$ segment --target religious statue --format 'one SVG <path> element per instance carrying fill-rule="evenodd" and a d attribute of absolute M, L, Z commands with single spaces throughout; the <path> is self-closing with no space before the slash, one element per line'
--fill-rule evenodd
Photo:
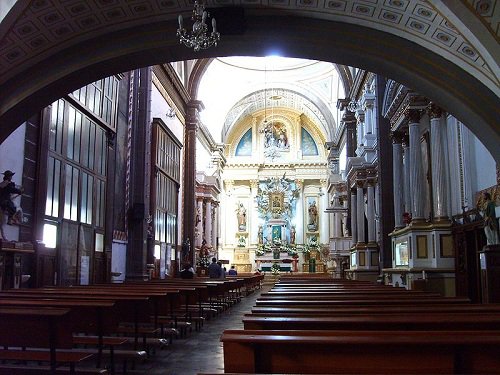
<path fill-rule="evenodd" d="M 237 216 L 238 227 L 238 231 L 242 232 L 246 231 L 246 210 L 243 204 L 243 203 L 240 202 L 238 205 L 236 212 Z"/>
<path fill-rule="evenodd" d="M 261 245 L 263 244 L 263 229 L 262 225 L 260 225 L 258 231 L 258 244 Z"/>
<path fill-rule="evenodd" d="M 486 235 L 487 241 L 487 245 L 493 245 L 500 244 L 498 232 L 498 224 L 495 211 L 495 203 L 491 200 L 491 196 L 489 192 L 484 192 L 483 196 L 484 200 L 484 230 Z"/>
<path fill-rule="evenodd" d="M 186 238 L 182 244 L 182 253 L 184 263 L 189 261 L 190 249 L 191 251 L 190 247 L 191 247 L 189 238 Z"/>
<path fill-rule="evenodd" d="M 279 130 L 278 141 L 278 147 L 281 149 L 288 149 L 289 147 L 288 143 L 288 139 L 286 135 L 286 129 L 282 128 Z"/>
<path fill-rule="evenodd" d="M 290 244 L 295 244 L 295 240 L 296 232 L 295 226 L 291 226 L 290 233 Z"/>
<path fill-rule="evenodd" d="M 14 182 L 12 182 L 12 177 L 15 173 L 7 169 L 3 174 L 4 176 L 3 180 L 0 184 L 0 207 L 2 211 L 2 215 L 7 213 L 8 219 L 7 224 L 10 225 L 17 224 L 21 224 L 22 220 L 22 214 L 20 210 L 17 209 L 12 199 L 19 195 L 23 194 L 24 190 L 21 186 L 16 186 Z M 3 222 L 3 215 L 2 220 Z"/>
<path fill-rule="evenodd" d="M 203 256 L 208 256 L 209 251 L 208 253 L 209 248 L 205 239 L 203 239 L 202 242 L 200 250 L 200 255 Z"/>
<path fill-rule="evenodd" d="M 311 231 L 316 231 L 318 226 L 318 212 L 317 208 L 316 203 L 317 202 L 313 201 L 309 203 L 308 214 L 308 229 Z"/>

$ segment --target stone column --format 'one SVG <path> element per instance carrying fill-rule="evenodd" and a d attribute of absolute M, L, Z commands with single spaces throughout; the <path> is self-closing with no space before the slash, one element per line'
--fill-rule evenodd
<path fill-rule="evenodd" d="M 211 202 L 208 198 L 205 202 L 205 226 L 204 235 L 207 245 L 212 244 L 212 204 Z"/>
<path fill-rule="evenodd" d="M 432 183 L 434 220 L 448 220 L 449 218 L 446 180 L 445 157 L 445 150 L 443 144 L 443 136 L 442 129 L 444 120 L 441 108 L 430 102 L 428 110 L 429 111 L 431 130 L 431 153 Z"/>
<path fill-rule="evenodd" d="M 336 238 L 340 238 L 342 233 L 341 222 L 342 212 L 340 211 L 335 211 L 333 215 L 334 215 L 333 226 L 333 237 Z M 340 209 L 341 207 L 338 192 L 334 190 L 333 197 L 333 205 L 332 205 L 334 209 Z"/>
<path fill-rule="evenodd" d="M 420 128 L 419 119 L 420 121 L 420 113 L 416 110 L 410 110 L 408 114 L 409 116 L 409 125 L 410 157 L 410 185 L 412 189 L 411 199 L 412 215 L 412 221 L 420 221 L 425 219 L 424 208 L 424 186 L 425 182 L 423 173 Z"/>
<path fill-rule="evenodd" d="M 357 197 L 356 195 L 357 193 L 355 189 L 352 189 L 351 194 L 351 233 L 352 243 L 354 246 L 357 242 Z"/>
<path fill-rule="evenodd" d="M 365 124 L 366 134 L 373 134 L 374 132 L 373 117 L 373 106 L 374 108 L 375 95 L 372 93 L 365 93 L 364 97 L 365 119 Z"/>
<path fill-rule="evenodd" d="M 325 212 L 325 211 L 328 206 L 329 202 L 327 188 L 327 180 L 321 180 L 320 183 L 322 190 L 323 195 L 321 196 L 321 200 L 319 209 L 320 227 L 320 243 L 325 244 L 329 243 L 329 214 Z"/>
<path fill-rule="evenodd" d="M 250 180 L 251 195 L 250 210 L 250 218 L 247 230 L 249 233 L 250 238 L 249 245 L 258 243 L 258 226 L 259 220 L 258 213 L 258 209 L 256 201 L 256 197 L 258 192 L 258 188 L 259 180 Z"/>
<path fill-rule="evenodd" d="M 403 189 L 404 203 L 403 212 L 411 213 L 411 202 L 410 179 L 410 150 L 409 141 L 406 136 L 402 143 L 403 153 L 403 182 L 404 186 Z"/>
<path fill-rule="evenodd" d="M 404 198 L 403 165 L 403 152 L 401 140 L 401 136 L 398 134 L 392 133 L 393 147 L 393 187 L 394 209 L 394 213 L 395 229 L 404 227 L 403 220 L 403 202 Z"/>
<path fill-rule="evenodd" d="M 184 143 L 184 173 L 183 196 L 184 200 L 183 205 L 183 241 L 188 237 L 191 244 L 195 243 L 194 238 L 195 230 L 193 217 L 196 213 L 195 206 L 196 165 L 196 147 L 197 131 L 200 123 L 199 114 L 204 108 L 202 101 L 194 100 L 188 103 L 185 126 Z M 194 263 L 194 254 L 193 250 L 194 246 L 191 246 L 191 253 L 188 258 L 193 265 Z"/>
<path fill-rule="evenodd" d="M 298 191 L 298 195 L 296 205 L 296 244 L 304 244 L 304 223 L 305 217 L 304 213 L 303 192 L 303 186 L 304 180 L 296 180 L 296 184 Z"/>
<path fill-rule="evenodd" d="M 376 242 L 376 225 L 375 218 L 375 180 L 369 178 L 367 188 L 367 213 L 366 211 L 368 226 L 368 243 L 372 244 Z"/>
<path fill-rule="evenodd" d="M 230 180 L 225 181 L 226 189 L 225 187 L 227 198 L 224 202 L 224 209 L 221 222 L 224 233 L 224 245 L 236 245 L 235 240 L 235 235 L 238 230 L 237 227 L 238 227 L 235 213 L 236 203 L 233 195 L 234 185 L 234 181 Z"/>
<path fill-rule="evenodd" d="M 196 238 L 195 246 L 200 247 L 201 247 L 204 236 L 203 229 L 203 220 L 204 216 L 203 207 L 203 199 L 198 197 L 197 202 L 197 207 L 196 218 L 197 222 L 196 229 L 198 235 Z"/>
<path fill-rule="evenodd" d="M 363 145 L 364 131 L 364 127 L 365 115 L 364 111 L 360 109 L 356 111 L 357 125 L 357 146 Z"/>
<path fill-rule="evenodd" d="M 364 191 L 363 187 L 364 181 L 357 181 L 357 194 L 356 192 L 357 200 L 357 205 L 356 203 L 357 211 L 357 240 L 358 244 L 365 244 L 365 230 L 364 199 Z"/>
<path fill-rule="evenodd" d="M 212 237 L 211 235 L 212 241 L 208 244 L 211 245 L 215 250 L 217 247 L 217 240 L 219 229 L 219 223 L 218 206 L 218 202 L 213 202 L 212 207 L 212 221 L 213 225 L 212 226 Z"/>

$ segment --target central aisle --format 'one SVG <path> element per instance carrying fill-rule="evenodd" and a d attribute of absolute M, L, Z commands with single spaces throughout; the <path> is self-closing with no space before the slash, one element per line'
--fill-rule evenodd
<path fill-rule="evenodd" d="M 196 332 L 193 327 L 193 332 L 187 335 L 187 338 L 179 339 L 175 339 L 171 346 L 163 350 L 157 351 L 156 355 L 149 359 L 147 363 L 138 366 L 137 370 L 128 372 L 132 374 L 171 375 L 193 375 L 203 372 L 223 373 L 224 368 L 222 343 L 219 340 L 222 333 L 225 329 L 243 329 L 242 317 L 246 313 L 250 312 L 261 292 L 270 289 L 270 286 L 264 285 L 262 289 L 253 293 L 250 296 L 242 298 L 242 301 L 232 307 L 227 311 L 205 323 L 200 332 Z"/>

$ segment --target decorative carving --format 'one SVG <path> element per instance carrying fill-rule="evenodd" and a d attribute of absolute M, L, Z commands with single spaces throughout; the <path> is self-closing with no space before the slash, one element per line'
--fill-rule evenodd
<path fill-rule="evenodd" d="M 293 202 L 295 201 L 299 194 L 298 190 L 293 182 L 284 176 L 281 178 L 270 178 L 260 184 L 256 198 L 258 211 L 262 217 L 266 219 L 275 218 L 283 218 L 288 221 L 290 218 Z"/>
<path fill-rule="evenodd" d="M 410 124 L 413 123 L 419 123 L 420 121 L 421 116 L 422 112 L 421 110 L 413 109 L 407 109 L 405 112 L 405 116 L 407 117 Z"/>
<path fill-rule="evenodd" d="M 436 119 L 441 118 L 443 114 L 443 110 L 433 102 L 430 102 L 427 109 L 429 115 L 431 119 Z"/>

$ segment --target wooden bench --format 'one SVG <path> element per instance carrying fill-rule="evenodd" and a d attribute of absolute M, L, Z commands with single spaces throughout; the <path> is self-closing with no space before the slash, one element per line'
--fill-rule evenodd
<path fill-rule="evenodd" d="M 452 314 L 433 314 L 429 312 L 425 314 L 408 313 L 404 314 L 382 314 L 374 315 L 370 314 L 347 316 L 287 316 L 259 316 L 253 314 L 243 317 L 244 330 L 352 330 L 378 331 L 388 330 L 414 331 L 419 330 L 446 330 L 450 331 L 459 330 L 463 331 L 470 330 L 486 330 L 497 331 L 500 335 L 500 314 L 482 314 L 478 313 Z"/>
<path fill-rule="evenodd" d="M 225 330 L 221 338 L 224 348 L 224 372 L 245 373 L 277 373 L 332 374 L 423 374 L 449 373 L 470 374 L 500 374 L 500 334 L 496 332 L 474 331 L 315 331 L 299 331 Z"/>
<path fill-rule="evenodd" d="M 279 307 L 263 306 L 255 306 L 251 309 L 252 314 L 264 314 L 268 316 L 319 315 L 348 315 L 369 314 L 373 315 L 378 314 L 389 314 L 424 313 L 442 314 L 465 313 L 473 312 L 487 314 L 500 313 L 500 304 L 443 304 L 431 305 L 403 305 L 399 306 L 389 305 L 381 305 L 357 307 L 345 306 L 336 307 L 322 306 Z"/>
<path fill-rule="evenodd" d="M 0 307 L 0 344 L 4 349 L 1 355 L 2 360 L 44 361 L 50 363 L 50 370 L 55 373 L 57 366 L 64 363 L 70 364 L 70 373 L 75 373 L 75 364 L 87 359 L 92 355 L 72 350 L 73 346 L 72 334 L 73 329 L 71 324 L 72 320 L 70 309 L 56 308 L 44 308 L 40 307 L 32 308 Z M 32 349 L 26 350 L 12 350 L 8 348 L 38 348 L 47 350 Z"/>
<path fill-rule="evenodd" d="M 446 305 L 451 304 L 462 304 L 470 302 L 470 300 L 466 298 L 426 298 L 422 299 L 418 298 L 404 299 L 376 299 L 372 298 L 368 299 L 354 299 L 327 299 L 323 300 L 293 299 L 276 299 L 264 300 L 256 299 L 256 306 L 273 306 L 277 307 L 282 306 L 286 306 L 290 307 L 297 306 L 326 306 L 330 307 L 345 306 L 385 305 L 437 305 L 442 304 Z"/>

